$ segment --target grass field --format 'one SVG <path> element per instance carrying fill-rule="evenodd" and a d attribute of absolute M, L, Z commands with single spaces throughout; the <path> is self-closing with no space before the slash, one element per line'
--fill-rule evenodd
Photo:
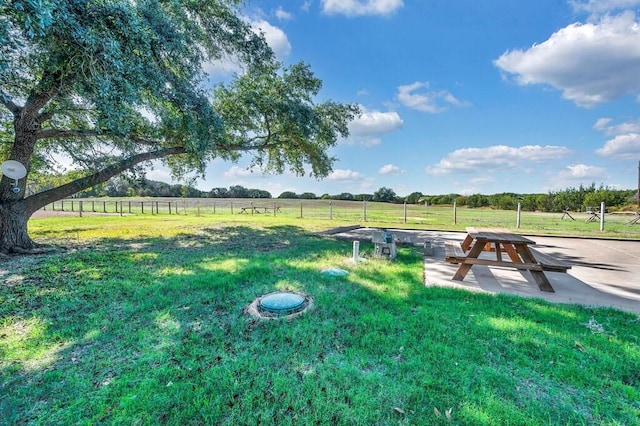
<path fill-rule="evenodd" d="M 149 217 L 157 214 L 169 216 L 212 216 L 220 220 L 239 220 L 235 216 L 242 216 L 299 219 L 303 227 L 332 227 L 351 224 L 397 228 L 409 228 L 464 231 L 467 226 L 504 227 L 526 234 L 567 235 L 612 238 L 640 239 L 640 224 L 629 224 L 636 217 L 635 212 L 614 212 L 605 214 L 604 230 L 600 231 L 600 221 L 586 221 L 592 216 L 585 212 L 571 212 L 572 217 L 576 220 L 564 219 L 563 213 L 521 212 L 519 223 L 517 211 L 511 210 L 497 210 L 489 208 L 473 208 L 446 206 L 405 205 L 385 203 L 327 200 L 255 199 L 201 199 L 161 198 L 105 198 L 101 199 L 66 200 L 64 206 L 61 202 L 48 206 L 49 212 L 62 210 L 79 216 L 81 207 L 86 214 L 105 214 Z"/>
<path fill-rule="evenodd" d="M 188 215 L 51 217 L 31 220 L 29 229 L 38 242 L 63 241 L 67 249 L 51 254 L 0 263 L 0 416 L 2 424 L 210 424 L 233 425 L 278 424 L 362 425 L 433 424 L 491 425 L 625 425 L 640 424 L 640 317 L 620 311 L 551 304 L 533 299 L 479 294 L 422 286 L 422 253 L 414 247 L 400 247 L 397 261 L 378 260 L 349 264 L 351 243 L 316 237 L 313 232 L 337 224 L 336 220 L 305 220 L 279 216 L 221 215 Z M 313 308 L 295 320 L 260 321 L 244 313 L 256 297 L 279 289 L 300 292 L 314 298 Z M 322 275 L 322 269 L 336 267 L 350 271 L 346 277 Z"/>

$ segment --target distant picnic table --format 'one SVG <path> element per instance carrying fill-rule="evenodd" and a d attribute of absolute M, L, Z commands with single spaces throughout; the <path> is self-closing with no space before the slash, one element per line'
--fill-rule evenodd
<path fill-rule="evenodd" d="M 598 221 L 601 219 L 599 210 L 595 208 L 587 207 L 586 212 L 586 213 L 590 215 L 586 220 L 586 222 L 593 222 Z"/>
<path fill-rule="evenodd" d="M 239 214 L 265 214 L 271 212 L 281 212 L 280 207 L 281 206 L 275 206 L 271 207 L 265 206 L 249 206 L 245 207 L 241 207 Z"/>

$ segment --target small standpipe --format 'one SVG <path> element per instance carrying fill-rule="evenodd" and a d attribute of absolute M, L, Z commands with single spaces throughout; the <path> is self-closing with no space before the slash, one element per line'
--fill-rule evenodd
<path fill-rule="evenodd" d="M 354 241 L 353 244 L 353 259 L 354 263 L 357 263 L 359 258 L 359 241 Z"/>

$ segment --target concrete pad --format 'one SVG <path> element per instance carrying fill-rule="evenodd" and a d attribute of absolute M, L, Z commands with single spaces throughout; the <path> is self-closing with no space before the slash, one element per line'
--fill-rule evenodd
<path fill-rule="evenodd" d="M 449 287 L 488 293 L 506 293 L 527 297 L 538 298 L 557 303 L 564 303 L 600 307 L 611 307 L 636 313 L 640 311 L 640 241 L 627 241 L 579 238 L 526 236 L 536 242 L 535 249 L 565 261 L 573 267 L 566 273 L 556 272 L 545 272 L 556 293 L 541 292 L 528 271 L 519 271 L 514 269 L 474 265 L 463 281 L 455 281 L 451 279 L 459 266 L 444 261 L 444 240 L 462 241 L 466 234 L 461 232 L 404 230 L 390 229 L 396 239 L 402 242 L 422 247 L 425 241 L 430 242 L 434 254 L 424 257 L 425 285 Z M 365 242 L 371 241 L 373 228 L 359 228 L 336 234 L 332 236 Z"/>

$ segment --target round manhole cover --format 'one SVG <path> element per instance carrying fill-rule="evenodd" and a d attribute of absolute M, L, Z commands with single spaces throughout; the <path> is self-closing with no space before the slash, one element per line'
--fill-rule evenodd
<path fill-rule="evenodd" d="M 259 305 L 261 309 L 275 315 L 286 315 L 297 312 L 304 309 L 306 302 L 304 297 L 298 294 L 286 292 L 279 293 L 274 293 L 266 296 L 260 299 Z"/>

